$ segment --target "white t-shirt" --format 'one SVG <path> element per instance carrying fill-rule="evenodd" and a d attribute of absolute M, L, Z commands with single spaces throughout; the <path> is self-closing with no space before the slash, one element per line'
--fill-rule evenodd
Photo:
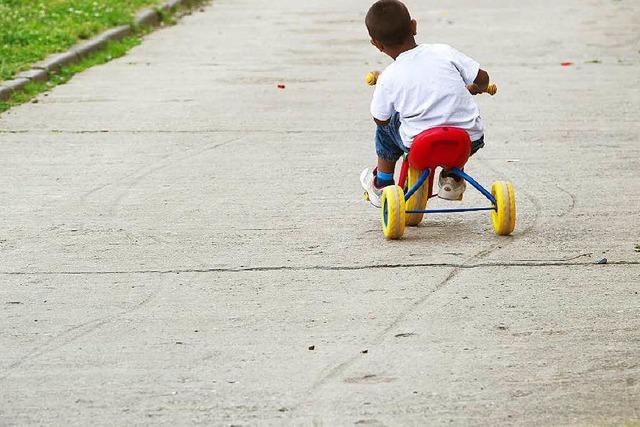
<path fill-rule="evenodd" d="M 405 147 L 410 147 L 414 137 L 423 131 L 434 127 L 447 125 L 464 129 L 469 133 L 471 140 L 475 141 L 481 137 L 484 131 L 478 108 L 472 96 L 465 87 L 476 79 L 480 64 L 449 46 L 442 44 L 423 44 L 401 54 L 382 72 L 378 78 L 371 105 L 371 113 L 375 119 L 384 121 L 390 118 L 396 111 L 400 114 L 400 133 Z"/>

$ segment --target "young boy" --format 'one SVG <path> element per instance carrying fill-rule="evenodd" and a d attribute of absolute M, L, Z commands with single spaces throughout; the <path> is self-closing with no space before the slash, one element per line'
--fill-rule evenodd
<path fill-rule="evenodd" d="M 405 5 L 398 0 L 378 0 L 368 11 L 365 22 L 373 45 L 394 60 L 378 77 L 371 105 L 371 113 L 377 125 L 375 141 L 378 158 L 377 169 L 365 168 L 360 177 L 363 188 L 368 192 L 371 203 L 380 208 L 380 198 L 383 187 L 394 184 L 393 176 L 396 162 L 410 147 L 415 136 L 427 129 L 444 125 L 462 128 L 468 132 L 472 143 L 471 154 L 484 146 L 482 121 L 472 96 L 486 91 L 490 76 L 475 61 L 447 45 L 441 44 L 416 44 L 415 39 L 417 23 L 411 17 Z M 441 171 L 438 196 L 450 200 L 460 200 L 466 187 L 465 181 Z"/>

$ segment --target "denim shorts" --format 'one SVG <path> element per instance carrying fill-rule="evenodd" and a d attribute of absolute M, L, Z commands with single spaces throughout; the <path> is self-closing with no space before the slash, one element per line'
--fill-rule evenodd
<path fill-rule="evenodd" d="M 408 148 L 404 146 L 399 132 L 400 122 L 400 114 L 396 112 L 390 119 L 388 124 L 382 126 L 378 125 L 376 131 L 375 138 L 376 152 L 379 158 L 393 162 L 397 161 L 403 154 L 408 152 Z M 477 140 L 471 142 L 471 155 L 475 154 L 480 148 L 484 147 L 484 135 Z"/>

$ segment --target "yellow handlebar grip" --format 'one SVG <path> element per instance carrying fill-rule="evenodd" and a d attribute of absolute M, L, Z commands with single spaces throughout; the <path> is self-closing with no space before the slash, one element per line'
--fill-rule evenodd
<path fill-rule="evenodd" d="M 496 94 L 497 92 L 497 86 L 494 84 L 489 84 L 487 88 L 486 93 L 490 94 L 492 96 Z"/>
<path fill-rule="evenodd" d="M 365 81 L 367 85 L 372 86 L 376 84 L 379 73 L 380 72 L 374 71 L 367 73 L 365 77 Z"/>

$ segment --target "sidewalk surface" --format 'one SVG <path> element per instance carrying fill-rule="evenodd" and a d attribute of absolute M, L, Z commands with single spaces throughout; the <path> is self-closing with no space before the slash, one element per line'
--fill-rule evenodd
<path fill-rule="evenodd" d="M 505 239 L 493 235 L 487 214 L 432 216 L 398 242 L 383 241 L 377 212 L 362 201 L 358 172 L 373 161 L 373 124 L 367 112 L 372 91 L 362 83 L 367 70 L 382 68 L 389 62 L 370 45 L 362 22 L 370 1 L 276 1 L 218 0 L 204 10 L 150 36 L 127 56 L 83 73 L 45 95 L 0 117 L 0 424 L 187 424 L 244 425 L 293 423 L 307 425 L 625 424 L 640 420 L 640 254 L 633 249 L 640 241 L 640 41 L 640 7 L 635 0 L 537 1 L 524 6 L 515 1 L 410 1 L 422 41 L 446 42 L 478 59 L 500 88 L 497 97 L 477 97 L 487 126 L 486 147 L 469 162 L 468 170 L 484 184 L 507 178 L 515 184 L 519 213 L 516 234 Z M 481 197 L 469 190 L 464 203 L 481 202 Z"/>

